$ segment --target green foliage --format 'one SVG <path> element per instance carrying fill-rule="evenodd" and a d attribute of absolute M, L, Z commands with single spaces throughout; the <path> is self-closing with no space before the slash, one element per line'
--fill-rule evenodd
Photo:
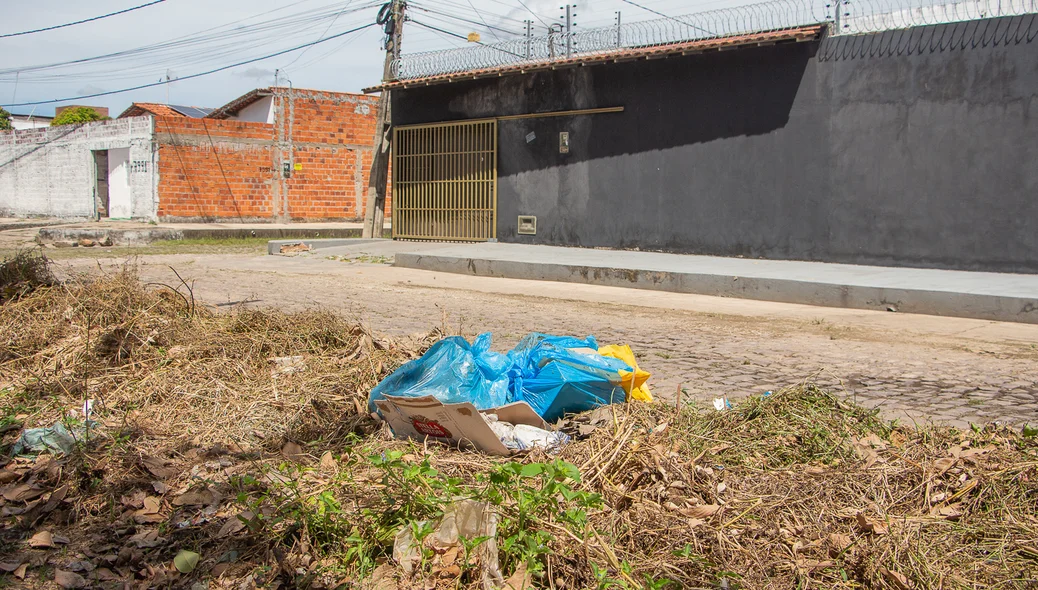
<path fill-rule="evenodd" d="M 63 111 L 51 121 L 51 126 L 58 126 L 74 124 L 82 124 L 95 121 L 109 120 L 111 118 L 103 116 L 94 109 L 90 107 L 72 107 Z"/>
<path fill-rule="evenodd" d="M 513 571 L 523 563 L 532 575 L 544 574 L 544 557 L 552 553 L 552 542 L 560 533 L 571 538 L 592 538 L 587 511 L 603 507 L 601 495 L 579 490 L 580 472 L 574 465 L 563 461 L 523 464 L 512 462 L 494 467 L 469 482 L 445 475 L 433 467 L 428 457 L 416 460 L 398 449 L 358 459 L 361 455 L 352 452 L 340 462 L 339 474 L 321 494 L 302 495 L 297 483 L 309 468 L 283 463 L 270 478 L 283 482 L 269 487 L 248 476 L 235 479 L 239 503 L 254 517 L 246 523 L 251 530 L 281 531 L 289 537 L 304 529 L 318 551 L 328 554 L 339 552 L 349 574 L 364 577 L 391 555 L 395 536 L 407 526 L 419 542 L 432 532 L 436 521 L 452 503 L 467 498 L 490 503 L 498 514 L 497 543 L 502 571 Z M 355 482 L 355 474 L 375 468 L 382 484 L 373 486 L 370 477 Z M 466 557 L 488 538 L 462 539 Z"/>
<path fill-rule="evenodd" d="M 11 114 L 0 106 L 0 131 L 12 130 Z"/>

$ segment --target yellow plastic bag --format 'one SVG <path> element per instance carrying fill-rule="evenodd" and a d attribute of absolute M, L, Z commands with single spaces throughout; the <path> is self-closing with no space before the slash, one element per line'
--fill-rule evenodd
<path fill-rule="evenodd" d="M 626 363 L 634 369 L 633 373 L 624 371 L 620 372 L 624 389 L 632 399 L 647 402 L 652 402 L 653 398 L 646 383 L 651 375 L 638 367 L 633 351 L 628 345 L 608 345 L 600 348 L 598 352 L 604 356 L 619 359 Z"/>

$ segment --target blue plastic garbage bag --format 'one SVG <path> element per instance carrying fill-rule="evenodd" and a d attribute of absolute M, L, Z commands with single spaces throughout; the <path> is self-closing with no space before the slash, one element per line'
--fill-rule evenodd
<path fill-rule="evenodd" d="M 489 332 L 478 336 L 471 345 L 462 337 L 448 337 L 434 344 L 421 358 L 406 363 L 379 384 L 369 395 L 369 410 L 376 413 L 375 401 L 387 396 L 418 397 L 431 395 L 445 404 L 471 402 L 481 411 L 510 403 L 509 374 L 512 363 L 507 355 L 490 351 L 492 337 Z"/>
<path fill-rule="evenodd" d="M 620 360 L 599 355 L 597 341 L 591 336 L 584 339 L 536 334 L 531 334 L 522 340 L 509 354 L 513 366 L 510 373 L 513 401 L 525 401 L 548 422 L 553 422 L 565 414 L 582 412 L 604 405 L 626 402 L 626 394 L 621 385 L 620 371 L 632 371 L 631 367 Z M 585 354 L 572 349 L 591 349 Z"/>

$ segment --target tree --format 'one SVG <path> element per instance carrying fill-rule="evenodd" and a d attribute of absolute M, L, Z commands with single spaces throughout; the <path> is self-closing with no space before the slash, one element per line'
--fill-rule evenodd
<path fill-rule="evenodd" d="M 90 107 L 72 107 L 63 111 L 56 117 L 52 121 L 50 125 L 55 126 L 74 124 L 81 124 L 96 121 L 107 120 L 110 118 L 101 115 L 94 109 Z"/>
<path fill-rule="evenodd" d="M 10 113 L 1 107 L 0 106 L 0 131 L 12 130 L 11 117 Z"/>

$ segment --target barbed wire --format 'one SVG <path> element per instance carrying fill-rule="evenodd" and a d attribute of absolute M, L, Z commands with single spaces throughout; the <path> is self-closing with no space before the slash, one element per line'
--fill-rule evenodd
<path fill-rule="evenodd" d="M 858 34 L 944 23 L 1038 12 L 1038 0 L 966 0 L 959 2 L 940 0 L 771 0 L 766 2 L 683 15 L 570 32 L 551 32 L 546 35 L 517 38 L 475 46 L 407 54 L 393 62 L 393 77 L 399 81 L 507 66 L 550 63 L 558 60 L 676 43 L 782 30 L 804 26 L 829 24 L 832 34 Z"/>

